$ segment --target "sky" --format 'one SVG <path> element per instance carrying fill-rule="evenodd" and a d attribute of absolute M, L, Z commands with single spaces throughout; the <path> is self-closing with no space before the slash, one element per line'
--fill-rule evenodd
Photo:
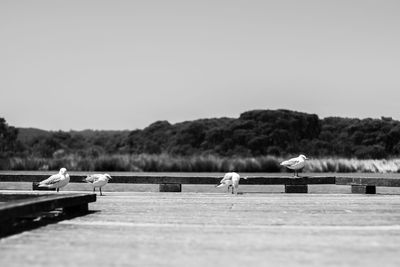
<path fill-rule="evenodd" d="M 237 117 L 243 112 L 255 109 L 287 109 L 316 114 L 321 118 L 331 116 L 373 118 L 385 116 L 400 120 L 400 1 L 382 0 L 275 0 L 148 0 L 144 1 L 126 0 L 0 0 L 0 117 L 6 118 L 7 124 L 18 127 L 32 127 L 50 130 L 74 130 L 91 129 L 108 130 L 141 129 L 158 120 L 167 120 L 172 123 L 203 118 Z"/>

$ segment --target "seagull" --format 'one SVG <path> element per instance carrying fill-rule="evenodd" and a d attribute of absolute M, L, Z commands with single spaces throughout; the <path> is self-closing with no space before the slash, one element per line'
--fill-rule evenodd
<path fill-rule="evenodd" d="M 220 182 L 220 184 L 215 187 L 221 187 L 228 186 L 228 194 L 229 192 L 229 188 L 232 187 L 232 194 L 238 195 L 236 194 L 239 192 L 237 192 L 239 184 L 240 176 L 238 173 L 234 172 L 229 172 L 225 174 L 223 178 Z M 245 179 L 247 179 L 247 177 L 242 177 Z"/>
<path fill-rule="evenodd" d="M 88 176 L 83 180 L 86 182 L 92 184 L 93 188 L 93 192 L 95 192 L 95 188 L 99 186 L 100 196 L 102 196 L 102 192 L 101 190 L 102 186 L 106 185 L 110 179 L 112 179 L 110 175 L 108 174 L 93 174 Z"/>
<path fill-rule="evenodd" d="M 58 174 L 52 175 L 48 178 L 45 180 L 41 181 L 38 185 L 38 187 L 56 188 L 56 191 L 59 192 L 59 189 L 65 186 L 69 183 L 70 179 L 70 177 L 68 173 L 66 168 L 61 168 Z"/>
<path fill-rule="evenodd" d="M 305 160 L 309 159 L 304 155 L 300 154 L 298 157 L 289 159 L 290 160 L 283 161 L 280 165 L 284 166 L 290 169 L 294 170 L 294 177 L 299 177 L 298 174 L 298 170 L 304 168 L 305 164 Z"/>

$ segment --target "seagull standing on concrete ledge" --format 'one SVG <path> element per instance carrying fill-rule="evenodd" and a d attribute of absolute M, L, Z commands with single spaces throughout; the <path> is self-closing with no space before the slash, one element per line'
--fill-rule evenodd
<path fill-rule="evenodd" d="M 110 175 L 108 174 L 92 174 L 94 175 L 90 175 L 83 180 L 86 182 L 92 184 L 93 188 L 93 192 L 95 192 L 95 188 L 98 187 L 100 192 L 100 196 L 102 196 L 102 193 L 101 188 L 108 183 L 109 180 L 112 179 Z"/>
<path fill-rule="evenodd" d="M 38 188 L 39 187 L 56 188 L 56 191 L 59 192 L 59 189 L 65 186 L 69 183 L 70 179 L 70 177 L 68 173 L 66 168 L 61 168 L 58 174 L 53 175 L 48 178 L 48 179 L 42 181 L 38 184 Z"/>
<path fill-rule="evenodd" d="M 225 174 L 223 178 L 220 182 L 220 184 L 215 187 L 221 187 L 228 186 L 228 194 L 229 192 L 229 188 L 232 187 L 232 194 L 238 195 L 237 194 L 239 184 L 240 176 L 238 173 L 234 172 L 229 172 Z M 247 177 L 242 177 L 245 179 L 247 179 Z"/>
<path fill-rule="evenodd" d="M 304 168 L 305 164 L 305 160 L 309 159 L 304 155 L 299 155 L 298 157 L 287 160 L 282 162 L 280 165 L 284 166 L 290 169 L 294 170 L 294 177 L 299 177 L 298 175 L 298 171 L 303 168 Z"/>

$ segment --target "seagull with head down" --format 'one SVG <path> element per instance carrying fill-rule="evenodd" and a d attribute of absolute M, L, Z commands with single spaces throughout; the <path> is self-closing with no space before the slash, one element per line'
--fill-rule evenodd
<path fill-rule="evenodd" d="M 87 176 L 84 180 L 85 182 L 90 183 L 93 187 L 93 192 L 95 192 L 95 188 L 97 187 L 99 188 L 100 196 L 102 196 L 102 192 L 101 188 L 108 183 L 109 180 L 112 179 L 110 175 L 108 174 L 94 174 Z"/>
<path fill-rule="evenodd" d="M 238 173 L 234 172 L 229 172 L 225 174 L 223 178 L 220 182 L 220 184 L 215 187 L 223 187 L 227 186 L 228 188 L 228 194 L 229 192 L 229 188 L 232 187 L 232 194 L 233 194 L 237 195 L 238 191 L 240 176 Z M 242 177 L 245 179 L 247 179 L 247 177 Z"/>

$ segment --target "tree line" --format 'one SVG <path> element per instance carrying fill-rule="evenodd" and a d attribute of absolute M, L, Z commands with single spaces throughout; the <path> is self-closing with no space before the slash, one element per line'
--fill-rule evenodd
<path fill-rule="evenodd" d="M 315 114 L 280 109 L 278 110 L 255 110 L 244 112 L 237 118 L 222 118 L 202 119 L 171 124 L 167 121 L 157 121 L 145 128 L 128 131 L 97 131 L 93 130 L 77 131 L 47 131 L 9 126 L 4 118 L 0 118 L 0 156 L 5 157 L 19 156 L 52 157 L 69 154 L 77 154 L 84 157 L 97 157 L 101 155 L 120 154 L 164 154 L 184 156 L 201 155 L 214 155 L 228 157 L 254 157 L 266 155 L 281 156 L 295 155 L 301 153 L 315 157 L 340 157 L 366 159 L 373 158 L 378 159 L 383 158 L 396 157 L 400 156 L 400 121 L 384 117 L 377 119 L 368 118 L 366 119 L 331 117 L 321 119 Z"/>

